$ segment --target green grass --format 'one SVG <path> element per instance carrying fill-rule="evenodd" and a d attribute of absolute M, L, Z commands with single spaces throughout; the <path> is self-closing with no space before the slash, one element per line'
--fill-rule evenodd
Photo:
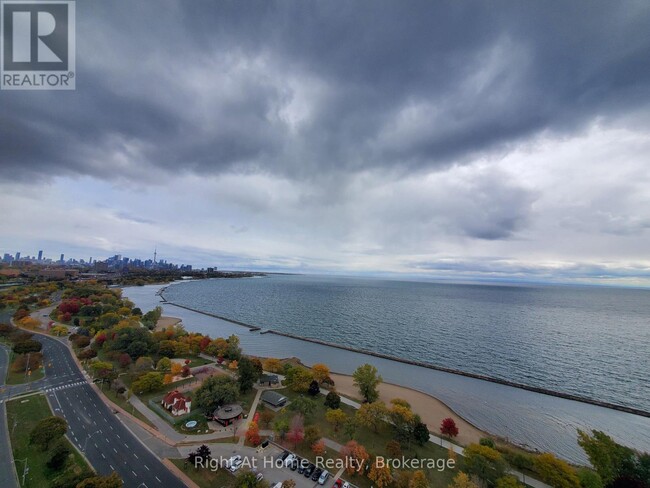
<path fill-rule="evenodd" d="M 192 466 L 184 467 L 185 459 L 171 459 L 169 460 L 182 471 L 193 481 L 202 488 L 213 488 L 232 487 L 235 478 L 224 469 L 219 469 L 215 471 L 202 468 L 196 469 Z"/>
<path fill-rule="evenodd" d="M 84 459 L 68 441 L 65 437 L 63 440 L 72 452 L 68 461 L 62 472 L 58 473 L 53 473 L 45 466 L 51 454 L 47 451 L 43 452 L 38 448 L 29 444 L 29 435 L 40 419 L 53 415 L 44 395 L 32 395 L 25 398 L 13 400 L 7 403 L 7 418 L 14 458 L 20 479 L 25 465 L 18 460 L 27 460 L 29 471 L 26 477 L 26 483 L 22 486 L 34 487 L 49 486 L 56 478 L 79 474 L 91 470 Z"/>
<path fill-rule="evenodd" d="M 9 352 L 9 364 L 7 370 L 7 374 L 4 382 L 8 385 L 14 385 L 32 382 L 44 378 L 43 366 L 32 371 L 30 375 L 26 375 L 24 371 L 18 372 L 14 372 L 11 370 L 11 366 L 17 355 L 11 350 Z M 5 342 L 10 347 L 14 346 L 10 342 Z M 44 357 L 44 362 L 48 359 Z"/>
<path fill-rule="evenodd" d="M 186 358 L 191 360 L 189 365 L 191 368 L 212 364 L 216 361 L 214 360 L 209 360 L 199 356 L 189 356 Z"/>

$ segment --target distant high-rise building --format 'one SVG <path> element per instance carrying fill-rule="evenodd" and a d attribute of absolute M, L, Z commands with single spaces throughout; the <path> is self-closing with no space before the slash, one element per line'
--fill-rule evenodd
<path fill-rule="evenodd" d="M 93 263 L 93 259 L 92 255 L 89 259 L 89 264 L 92 264 Z"/>
<path fill-rule="evenodd" d="M 21 252 L 16 252 L 15 260 L 20 260 Z"/>
<path fill-rule="evenodd" d="M 38 261 L 41 261 L 43 256 L 43 250 L 39 250 L 38 255 Z"/>
<path fill-rule="evenodd" d="M 63 252 L 60 256 L 60 262 L 63 263 L 64 261 L 64 256 Z"/>

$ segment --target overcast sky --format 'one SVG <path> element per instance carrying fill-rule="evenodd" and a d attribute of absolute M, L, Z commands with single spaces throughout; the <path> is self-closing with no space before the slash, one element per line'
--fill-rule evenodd
<path fill-rule="evenodd" d="M 151 257 L 157 245 L 159 258 L 196 265 L 282 271 L 391 274 L 454 279 L 506 279 L 650 285 L 650 2 L 640 1 L 449 2 L 411 1 L 152 1 L 77 2 L 77 91 L 0 91 L 0 252 L 34 254 L 42 248 L 49 257 L 101 258 L 117 253 L 133 257 Z"/>

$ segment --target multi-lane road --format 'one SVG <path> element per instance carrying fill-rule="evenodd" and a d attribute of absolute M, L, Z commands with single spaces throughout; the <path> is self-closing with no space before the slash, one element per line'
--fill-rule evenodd
<path fill-rule="evenodd" d="M 122 424 L 117 415 L 105 404 L 80 370 L 72 357 L 70 349 L 61 340 L 35 333 L 34 338 L 42 343 L 46 369 L 46 378 L 28 384 L 6 387 L 0 394 L 0 412 L 2 416 L 0 430 L 0 474 L 4 486 L 11 486 L 3 481 L 12 479 L 17 487 L 14 471 L 10 461 L 11 457 L 3 455 L 8 443 L 4 403 L 10 398 L 22 393 L 39 390 L 45 394 L 56 415 L 65 418 L 68 423 L 68 437 L 84 454 L 93 467 L 99 474 L 106 475 L 116 471 L 119 475 L 127 488 L 163 487 L 168 488 L 181 488 L 186 486 L 175 476 Z M 7 362 L 0 351 L 0 375 Z"/>

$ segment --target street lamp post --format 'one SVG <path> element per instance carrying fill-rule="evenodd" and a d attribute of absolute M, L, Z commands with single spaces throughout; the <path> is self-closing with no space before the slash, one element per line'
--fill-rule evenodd
<path fill-rule="evenodd" d="M 24 487 L 25 483 L 25 480 L 26 476 L 29 472 L 28 462 L 26 457 L 24 460 L 16 460 L 24 463 L 24 468 L 22 478 L 22 484 Z"/>

